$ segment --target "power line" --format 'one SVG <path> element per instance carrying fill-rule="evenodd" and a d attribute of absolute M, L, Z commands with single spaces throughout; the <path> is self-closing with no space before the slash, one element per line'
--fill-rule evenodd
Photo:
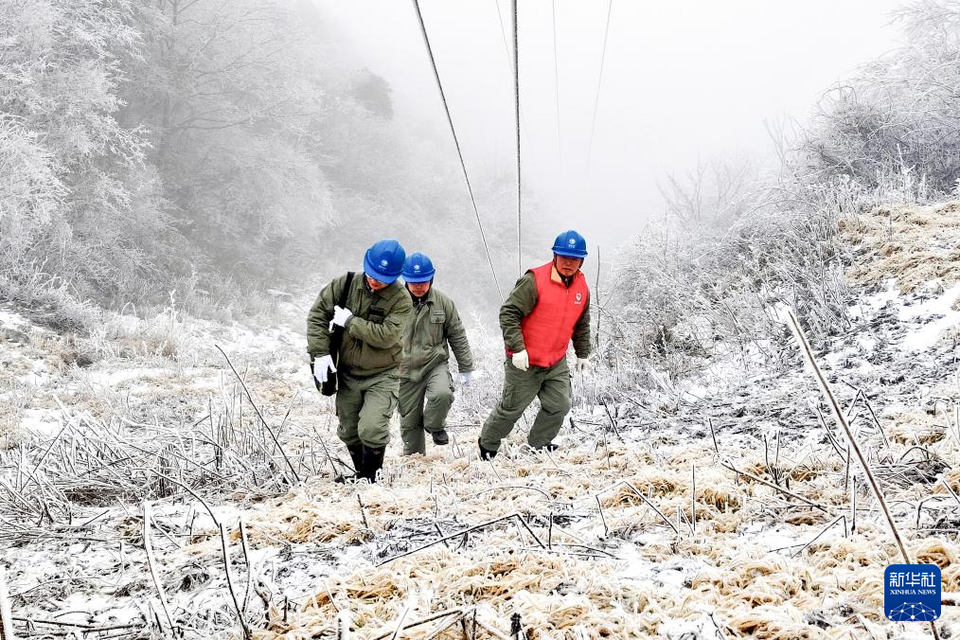
<path fill-rule="evenodd" d="M 608 0 L 608 9 L 604 36 L 599 75 L 594 105 L 587 157 L 587 166 L 589 170 L 590 159 L 594 137 L 599 99 L 602 83 L 605 58 L 612 8 L 612 0 Z"/>
<path fill-rule="evenodd" d="M 509 45 L 507 41 L 507 38 L 503 24 L 502 14 L 499 0 L 495 0 L 495 4 L 497 9 L 500 27 L 504 45 L 507 56 L 508 63 L 512 62 L 511 55 Z"/>
<path fill-rule="evenodd" d="M 497 10 L 498 20 L 503 41 L 505 54 L 505 58 L 511 71 L 513 69 L 512 65 L 513 61 L 512 52 L 508 43 L 506 32 L 504 27 L 502 13 L 499 0 L 495 0 L 494 4 Z M 528 164 L 536 159 L 536 147 L 530 146 L 530 142 L 528 139 Z M 526 125 L 525 116 L 521 108 L 520 117 L 520 121 L 524 129 L 530 130 Z"/>
<path fill-rule="evenodd" d="M 423 37 L 429 56 L 431 64 L 448 121 L 459 159 L 473 208 L 488 262 L 500 299 L 503 299 L 502 291 L 497 277 L 489 247 L 485 235 L 472 188 L 468 175 L 457 134 L 455 128 L 442 85 L 442 84 L 420 8 L 418 0 L 413 0 Z"/>
<path fill-rule="evenodd" d="M 521 184 L 521 138 L 520 115 L 519 70 L 518 17 L 517 0 L 512 0 L 513 18 L 514 64 L 515 112 L 516 130 L 517 164 L 517 231 L 518 253 L 518 273 L 523 274 L 522 257 L 522 216 L 521 199 L 522 195 Z"/>

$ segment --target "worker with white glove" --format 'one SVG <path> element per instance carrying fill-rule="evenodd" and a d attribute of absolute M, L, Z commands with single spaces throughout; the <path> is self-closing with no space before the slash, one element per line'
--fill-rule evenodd
<path fill-rule="evenodd" d="M 577 357 L 576 371 L 586 371 L 591 348 L 590 336 L 589 291 L 585 276 L 580 270 L 587 253 L 586 241 L 578 232 L 571 230 L 559 234 L 553 246 L 553 261 L 528 271 L 519 279 L 501 308 L 499 317 L 507 355 L 503 396 L 484 423 L 478 443 L 481 459 L 491 459 L 498 453 L 501 440 L 511 432 L 516 421 L 535 398 L 540 398 L 541 408 L 528 434 L 528 444 L 535 449 L 555 449 L 553 443 L 571 406 L 571 377 L 566 357 L 571 340 Z"/>
<path fill-rule="evenodd" d="M 462 323 L 453 300 L 433 286 L 436 270 L 429 257 L 421 253 L 415 253 L 407 257 L 402 274 L 406 288 L 414 305 L 414 312 L 403 338 L 404 360 L 402 364 L 399 401 L 400 427 L 404 455 L 426 454 L 425 434 L 429 433 L 434 445 L 445 445 L 450 442 L 445 423 L 454 399 L 454 391 L 449 363 L 451 349 L 456 358 L 460 379 L 469 379 L 474 366 L 470 346 Z"/>
<path fill-rule="evenodd" d="M 346 328 L 348 322 L 353 317 L 353 313 L 349 309 L 338 306 L 334 306 L 334 313 L 333 318 L 331 321 L 331 331 L 333 325 L 334 325 Z"/>
<path fill-rule="evenodd" d="M 511 361 L 514 367 L 522 371 L 527 371 L 530 365 L 529 356 L 525 349 L 511 355 Z"/>
<path fill-rule="evenodd" d="M 385 448 L 390 439 L 389 422 L 396 407 L 399 384 L 398 374 L 403 354 L 402 337 L 413 310 L 409 296 L 398 281 L 406 255 L 402 246 L 395 240 L 383 240 L 374 244 L 365 254 L 362 273 L 349 273 L 335 278 L 320 293 L 309 314 L 307 324 L 307 350 L 313 361 L 313 374 L 320 385 L 329 381 L 332 374 L 336 373 L 336 410 L 339 421 L 338 436 L 347 447 L 356 473 L 349 478 L 375 480 L 383 464 Z M 344 474 L 334 479 L 344 483 L 349 477 Z"/>
<path fill-rule="evenodd" d="M 336 373 L 337 370 L 334 364 L 333 359 L 330 355 L 325 355 L 314 360 L 313 367 L 313 373 L 318 382 L 322 384 L 327 382 L 329 373 Z"/>

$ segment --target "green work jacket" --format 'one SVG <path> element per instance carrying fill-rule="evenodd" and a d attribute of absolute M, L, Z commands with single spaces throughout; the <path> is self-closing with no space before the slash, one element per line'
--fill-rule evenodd
<path fill-rule="evenodd" d="M 401 377 L 410 380 L 420 380 L 423 375 L 437 366 L 448 362 L 451 347 L 456 358 L 459 372 L 464 373 L 472 371 L 474 367 L 470 346 L 462 323 L 453 301 L 446 295 L 432 286 L 419 310 L 414 308 L 413 317 L 403 335 L 404 359 L 401 368 Z"/>
<path fill-rule="evenodd" d="M 403 358 L 402 335 L 413 313 L 413 307 L 409 294 L 398 281 L 378 291 L 371 290 L 362 272 L 354 275 L 347 298 L 346 306 L 354 315 L 347 323 L 339 352 L 338 371 L 358 377 L 370 376 L 399 366 Z M 346 279 L 345 275 L 336 278 L 321 291 L 309 313 L 307 323 L 308 353 L 314 357 L 328 356 L 330 349 L 330 336 L 329 325 L 334 313 L 334 306 L 341 297 Z"/>

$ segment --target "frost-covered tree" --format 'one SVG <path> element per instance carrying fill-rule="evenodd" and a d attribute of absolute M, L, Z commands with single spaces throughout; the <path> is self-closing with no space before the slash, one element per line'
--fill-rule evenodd
<path fill-rule="evenodd" d="M 130 24 L 131 8 L 124 0 L 13 0 L 0 4 L 0 193 L 0 256 L 11 277 L 42 264 L 43 268 L 75 283 L 78 291 L 108 295 L 129 287 L 144 267 L 144 237 L 156 244 L 163 235 L 163 216 L 156 210 L 152 177 L 143 163 L 144 140 L 137 129 L 124 127 L 114 117 L 122 104 L 116 92 L 123 79 L 122 59 L 137 55 L 138 36 Z"/>
<path fill-rule="evenodd" d="M 268 0 L 167 0 L 139 7 L 136 21 L 145 34 L 141 61 L 131 64 L 124 121 L 147 129 L 152 146 L 148 154 L 164 185 L 165 208 L 198 251 L 196 260 L 208 267 L 211 263 L 250 276 L 272 276 L 277 256 L 270 246 L 290 247 L 316 236 L 332 218 L 329 181 L 325 175 L 323 133 L 330 120 L 324 59 L 307 28 L 311 14 L 306 5 Z"/>
<path fill-rule="evenodd" d="M 124 0 L 9 0 L 0 4 L 0 294 L 20 281 L 62 283 L 79 298 L 116 303 L 165 300 L 173 288 L 186 303 L 209 292 L 238 297 L 251 287 L 308 285 L 313 274 L 344 268 L 343 255 L 359 255 L 374 239 L 394 235 L 417 249 L 450 256 L 450 264 L 471 275 L 485 260 L 477 234 L 455 247 L 439 239 L 442 233 L 458 233 L 475 223 L 450 139 L 404 128 L 394 120 L 390 85 L 371 71 L 352 67 L 349 51 L 328 51 L 328 26 L 312 2 L 277 0 L 160 0 L 143 4 Z M 477 178 L 475 186 L 483 210 L 494 241 L 510 242 L 512 191 Z M 512 250 L 504 249 L 499 257 L 513 259 Z M 491 295 L 486 281 L 475 288 Z"/>
<path fill-rule="evenodd" d="M 355 77 L 352 84 L 352 92 L 355 99 L 373 114 L 388 120 L 393 117 L 393 107 L 391 95 L 392 90 L 386 80 L 366 69 L 362 69 Z"/>
<path fill-rule="evenodd" d="M 920 0 L 897 13 L 908 39 L 905 46 L 865 66 L 857 76 L 840 84 L 823 97 L 813 127 L 808 131 L 805 149 L 808 165 L 818 171 L 818 180 L 842 174 L 868 186 L 876 185 L 886 175 L 907 171 L 923 177 L 934 192 L 947 193 L 955 189 L 960 178 L 960 52 L 960 3 L 956 0 Z"/>

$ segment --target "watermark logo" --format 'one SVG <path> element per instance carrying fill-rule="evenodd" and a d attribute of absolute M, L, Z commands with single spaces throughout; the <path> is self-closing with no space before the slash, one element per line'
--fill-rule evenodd
<path fill-rule="evenodd" d="M 935 621 L 941 616 L 941 569 L 935 564 L 894 564 L 887 567 L 884 574 L 884 601 L 885 615 L 889 620 L 899 622 L 922 621 Z"/>

